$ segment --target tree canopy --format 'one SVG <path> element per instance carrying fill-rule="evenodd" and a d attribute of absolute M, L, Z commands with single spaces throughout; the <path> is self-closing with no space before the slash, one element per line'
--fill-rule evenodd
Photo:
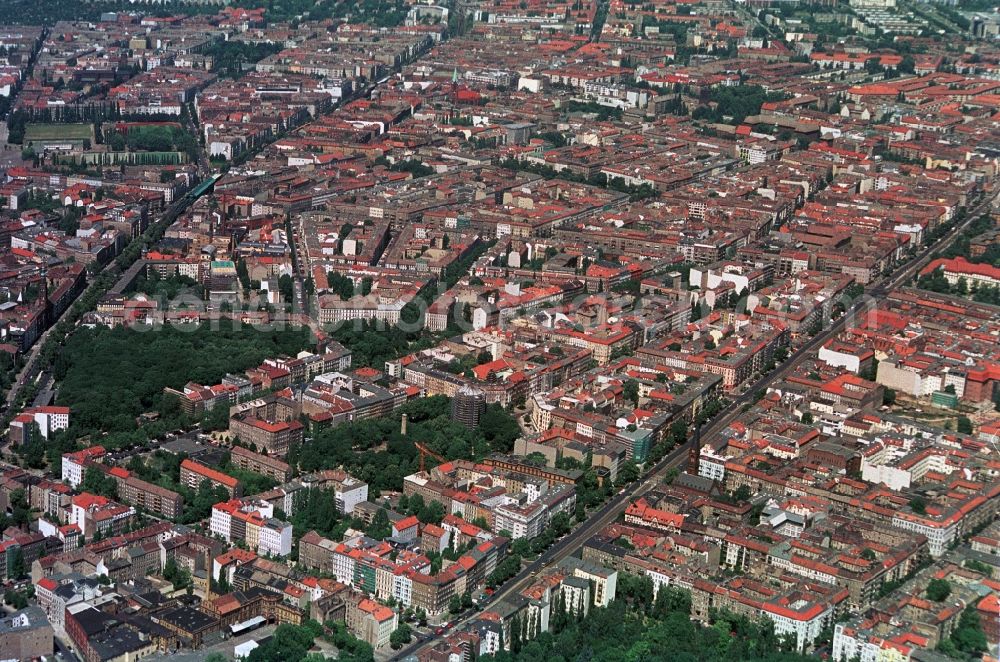
<path fill-rule="evenodd" d="M 298 463 L 301 470 L 306 472 L 342 466 L 350 473 L 369 483 L 374 495 L 383 490 L 401 490 L 403 477 L 418 470 L 419 454 L 413 442 L 419 441 L 435 452 L 449 459 L 467 459 L 480 458 L 493 451 L 508 451 L 518 433 L 517 423 L 500 407 L 487 407 L 491 425 L 483 424 L 473 431 L 450 419 L 450 400 L 443 396 L 434 396 L 409 403 L 389 416 L 375 419 L 359 420 L 316 432 L 312 442 L 298 450 Z M 400 420 L 403 413 L 408 415 L 408 434 L 404 437 L 400 430 Z"/>
<path fill-rule="evenodd" d="M 92 466 L 86 469 L 83 480 L 80 486 L 81 491 L 110 498 L 117 498 L 117 482 L 113 477 L 106 474 L 96 467 Z"/>
<path fill-rule="evenodd" d="M 938 602 L 943 602 L 951 593 L 951 588 L 950 583 L 946 580 L 934 578 L 929 581 L 926 590 L 926 594 L 929 599 Z"/>
<path fill-rule="evenodd" d="M 244 74 L 243 67 L 257 62 L 281 50 L 283 44 L 262 42 L 253 43 L 234 39 L 216 41 L 205 51 L 205 55 L 211 55 L 214 59 L 213 68 L 218 74 L 220 78 L 239 78 Z"/>
<path fill-rule="evenodd" d="M 308 328 L 300 327 L 271 331 L 264 331 L 223 319 L 214 329 L 208 324 L 183 329 L 170 325 L 148 331 L 123 328 L 81 328 L 72 334 L 54 362 L 54 375 L 61 383 L 58 394 L 59 404 L 71 407 L 73 413 L 72 426 L 76 436 L 96 432 L 136 432 L 135 418 L 143 412 L 163 406 L 163 387 L 181 388 L 188 380 L 204 384 L 216 384 L 226 373 L 242 371 L 260 364 L 266 358 L 283 354 L 292 355 L 312 345 L 312 339 Z"/>
<path fill-rule="evenodd" d="M 939 642 L 938 650 L 950 657 L 962 660 L 976 658 L 988 649 L 988 641 L 984 632 L 979 614 L 974 603 L 965 609 L 959 619 L 958 625 L 952 632 L 950 637 Z"/>
<path fill-rule="evenodd" d="M 323 628 L 319 623 L 313 620 L 307 620 L 300 627 L 286 623 L 279 625 L 274 634 L 269 640 L 252 651 L 248 658 L 248 662 L 298 662 L 305 659 L 315 639 L 323 635 Z"/>
<path fill-rule="evenodd" d="M 740 85 L 732 87 L 715 87 L 708 91 L 703 99 L 705 103 L 697 108 L 693 114 L 693 118 L 707 120 L 713 122 L 729 121 L 733 123 L 740 123 L 748 116 L 758 114 L 763 104 L 768 101 L 776 101 L 785 98 L 782 93 L 767 93 L 763 87 L 756 85 Z"/>
<path fill-rule="evenodd" d="M 770 622 L 760 623 L 726 611 L 713 612 L 707 625 L 690 620 L 690 593 L 681 589 L 662 587 L 654 596 L 652 582 L 647 578 L 619 575 L 618 598 L 606 608 L 591 607 L 587 616 L 579 616 L 580 605 L 566 605 L 555 599 L 550 618 L 550 631 L 532 640 L 520 633 L 529 626 L 524 623 L 512 624 L 511 649 L 483 659 L 499 662 L 571 662 L 577 660 L 590 660 L 594 662 L 618 662 L 622 660 L 658 660 L 684 662 L 707 662 L 733 660 L 764 662 L 802 662 L 811 659 L 793 652 L 794 642 L 776 635 Z"/>

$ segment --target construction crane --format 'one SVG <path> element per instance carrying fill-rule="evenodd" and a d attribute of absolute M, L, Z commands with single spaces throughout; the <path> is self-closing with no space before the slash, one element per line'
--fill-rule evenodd
<path fill-rule="evenodd" d="M 420 472 L 425 472 L 425 457 L 428 455 L 442 464 L 448 461 L 445 458 L 431 450 L 418 441 L 413 443 L 420 453 L 420 461 L 419 468 Z"/>

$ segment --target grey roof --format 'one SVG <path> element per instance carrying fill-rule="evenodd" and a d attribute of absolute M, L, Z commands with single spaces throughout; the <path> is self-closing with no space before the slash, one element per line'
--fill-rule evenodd
<path fill-rule="evenodd" d="M 700 492 L 709 493 L 712 489 L 715 483 L 713 480 L 702 476 L 685 473 L 680 473 L 674 480 L 673 484 L 677 486 Z"/>
<path fill-rule="evenodd" d="M 42 609 L 36 606 L 29 606 L 8 616 L 4 616 L 0 621 L 0 636 L 10 633 L 14 633 L 23 632 L 42 627 L 50 626 L 45 613 Z"/>
<path fill-rule="evenodd" d="M 119 620 L 111 614 L 106 613 L 88 605 L 87 607 L 78 611 L 73 614 L 73 618 L 75 619 L 89 640 L 98 633 L 108 630 L 119 624 Z"/>
<path fill-rule="evenodd" d="M 161 613 L 157 617 L 160 621 L 165 621 L 177 627 L 185 632 L 194 633 L 209 629 L 214 626 L 218 626 L 218 620 L 205 613 L 191 607 L 183 606 Z"/>
<path fill-rule="evenodd" d="M 88 638 L 90 646 L 97 654 L 101 660 L 109 660 L 119 658 L 130 652 L 145 648 L 148 644 L 139 633 L 127 627 L 119 626 L 105 632 L 101 632 Z"/>

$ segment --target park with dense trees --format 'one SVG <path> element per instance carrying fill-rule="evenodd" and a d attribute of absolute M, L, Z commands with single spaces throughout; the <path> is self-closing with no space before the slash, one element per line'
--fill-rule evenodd
<path fill-rule="evenodd" d="M 279 625 L 273 635 L 252 651 L 246 659 L 249 662 L 321 662 L 328 659 L 325 655 L 319 652 L 311 652 L 317 639 L 323 639 L 338 648 L 337 659 L 343 662 L 374 662 L 374 651 L 370 645 L 356 638 L 348 632 L 343 622 L 327 622 L 324 626 L 309 618 L 299 626 L 285 623 Z M 205 658 L 207 662 L 223 662 L 228 659 L 220 653 L 214 653 Z"/>
<path fill-rule="evenodd" d="M 368 483 L 374 497 L 382 490 L 401 490 L 404 476 L 419 470 L 419 453 L 412 442 L 419 441 L 435 452 L 450 459 L 478 459 L 492 452 L 508 452 L 519 434 L 517 423 L 499 405 L 488 405 L 486 415 L 489 425 L 483 424 L 473 431 L 450 419 L 450 399 L 443 396 L 434 396 L 409 403 L 390 416 L 374 419 L 360 420 L 317 431 L 311 443 L 289 452 L 289 462 L 296 462 L 301 470 L 306 472 L 343 466 L 346 471 Z M 399 428 L 402 413 L 408 415 L 408 433 L 404 437 Z"/>
<path fill-rule="evenodd" d="M 240 41 L 236 39 L 214 41 L 206 50 L 204 54 L 214 58 L 213 69 L 222 79 L 237 79 L 245 74 L 244 68 L 280 51 L 284 45 L 277 43 Z"/>
<path fill-rule="evenodd" d="M 81 328 L 72 334 L 53 366 L 55 377 L 60 382 L 58 404 L 71 407 L 73 414 L 72 427 L 79 434 L 102 432 L 137 432 L 136 417 L 146 411 L 169 408 L 164 403 L 163 388 L 168 387 L 178 389 L 190 381 L 209 385 L 217 383 L 226 373 L 239 372 L 258 365 L 266 358 L 281 355 L 291 355 L 313 346 L 314 342 L 308 329 L 303 327 L 264 331 L 223 318 L 217 325 L 204 324 L 187 328 L 171 325 L 144 330 L 124 328 Z"/>
<path fill-rule="evenodd" d="M 309 488 L 296 492 L 293 513 L 289 518 L 283 511 L 278 513 L 279 519 L 289 519 L 293 526 L 293 537 L 296 541 L 309 531 L 315 531 L 323 537 L 334 540 L 341 540 L 348 528 L 366 530 L 365 524 L 362 520 L 350 517 L 344 517 L 337 511 L 335 492 L 318 488 Z M 369 529 L 377 524 L 373 522 Z M 385 514 L 380 509 L 379 513 Z"/>
<path fill-rule="evenodd" d="M 770 622 L 761 623 L 726 611 L 713 612 L 707 625 L 690 620 L 691 598 L 686 590 L 663 586 L 655 595 L 650 578 L 619 574 L 618 599 L 605 608 L 591 606 L 586 617 L 575 616 L 585 606 L 564 604 L 557 598 L 551 608 L 550 631 L 532 639 L 523 635 L 534 626 L 515 618 L 511 622 L 510 650 L 483 659 L 492 662 L 572 662 L 578 660 L 609 662 L 657 660 L 679 662 L 707 662 L 737 660 L 748 662 L 802 662 L 813 659 L 796 653 L 793 639 L 777 636 Z"/>
<path fill-rule="evenodd" d="M 785 94 L 779 92 L 769 93 L 762 87 L 758 85 L 740 85 L 730 87 L 720 86 L 712 88 L 703 93 L 702 103 L 695 111 L 692 116 L 694 120 L 704 120 L 712 122 L 721 122 L 740 123 L 748 116 L 759 114 L 762 105 L 766 102 L 785 99 Z"/>
<path fill-rule="evenodd" d="M 408 353 L 433 346 L 433 341 L 419 341 L 419 334 L 408 333 L 395 326 L 380 325 L 374 322 L 359 322 L 342 325 L 333 332 L 333 339 L 352 350 L 352 365 L 359 367 L 369 366 L 384 369 L 385 363 Z"/>
<path fill-rule="evenodd" d="M 70 407 L 73 412 L 70 428 L 54 433 L 49 439 L 19 446 L 18 453 L 27 467 L 42 468 L 47 463 L 57 467 L 63 453 L 76 450 L 81 442 L 99 443 L 109 449 L 135 447 L 162 436 L 170 430 L 196 423 L 182 413 L 176 398 L 164 395 L 164 387 L 179 389 L 189 381 L 213 385 L 228 373 L 237 373 L 258 365 L 266 358 L 281 355 L 296 355 L 300 350 L 313 348 L 315 342 L 308 327 L 292 327 L 270 330 L 263 330 L 223 318 L 216 323 L 186 326 L 167 326 L 135 329 L 127 328 L 81 327 L 72 332 L 59 350 L 51 352 L 52 372 L 59 384 L 57 404 Z M 158 413 L 158 419 L 138 425 L 138 415 L 150 411 Z"/>

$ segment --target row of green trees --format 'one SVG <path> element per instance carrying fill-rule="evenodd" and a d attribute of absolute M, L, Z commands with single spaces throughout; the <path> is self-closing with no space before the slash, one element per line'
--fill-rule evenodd
<path fill-rule="evenodd" d="M 966 229 L 946 248 L 941 251 L 940 256 L 948 258 L 962 257 L 974 263 L 984 263 L 1000 268 L 1000 243 L 994 242 L 987 246 L 985 252 L 979 255 L 971 255 L 971 241 L 976 238 L 995 229 L 996 225 L 989 215 L 984 215 L 972 221 Z"/>
<path fill-rule="evenodd" d="M 265 7 L 265 17 L 269 23 L 289 22 L 294 25 L 305 18 L 316 21 L 343 16 L 350 14 L 355 22 L 373 23 L 380 27 L 391 27 L 401 24 L 406 16 L 407 6 L 400 0 L 387 1 L 373 0 L 358 3 L 330 0 L 232 0 L 231 6 L 246 8 Z M 136 12 L 136 4 L 129 0 L 90 0 L 84 3 L 73 0 L 46 0 L 42 2 L 27 0 L 8 0 L 0 4 L 0 24 L 53 25 L 59 21 L 98 21 L 104 12 Z M 218 13 L 220 5 L 213 3 L 191 2 L 182 1 L 142 5 L 143 14 L 162 17 L 179 14 L 194 15 L 209 15 Z"/>
<path fill-rule="evenodd" d="M 127 0 L 94 0 L 90 2 L 82 3 L 76 0 L 48 0 L 41 2 L 30 0 L 11 0 L 0 3 L 0 24 L 35 25 L 51 26 L 60 21 L 90 20 L 97 21 L 103 11 L 125 11 L 135 6 Z"/>
<path fill-rule="evenodd" d="M 182 152 L 172 151 L 130 152 L 122 151 L 108 151 L 104 152 L 90 152 L 81 154 L 53 155 L 53 165 L 108 166 L 135 165 L 178 165 L 188 160 L 188 155 Z"/>
<path fill-rule="evenodd" d="M 919 288 L 934 292 L 972 298 L 975 302 L 1000 306 L 1000 288 L 994 285 L 980 285 L 975 281 L 970 285 L 966 278 L 959 278 L 955 284 L 950 283 L 944 274 L 943 267 L 920 277 L 916 283 Z"/>

